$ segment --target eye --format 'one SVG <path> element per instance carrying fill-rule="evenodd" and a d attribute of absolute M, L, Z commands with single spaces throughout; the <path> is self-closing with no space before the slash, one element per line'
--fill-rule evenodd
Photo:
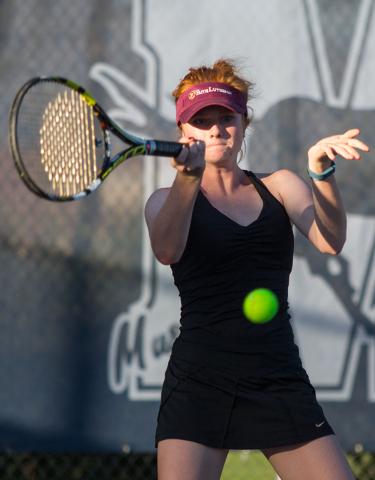
<path fill-rule="evenodd" d="M 234 115 L 228 114 L 229 115 L 225 115 L 223 118 L 223 121 L 229 123 L 235 118 Z"/>
<path fill-rule="evenodd" d="M 197 117 L 199 118 L 195 118 L 190 122 L 194 125 L 196 126 L 205 125 L 203 124 L 207 123 L 207 119 L 201 118 Z"/>

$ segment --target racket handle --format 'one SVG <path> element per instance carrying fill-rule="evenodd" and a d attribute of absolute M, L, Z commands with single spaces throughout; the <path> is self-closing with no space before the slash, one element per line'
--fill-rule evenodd
<path fill-rule="evenodd" d="M 183 144 L 175 142 L 171 142 L 154 140 L 147 141 L 147 146 L 148 154 L 156 156 L 177 157 L 183 148 Z"/>

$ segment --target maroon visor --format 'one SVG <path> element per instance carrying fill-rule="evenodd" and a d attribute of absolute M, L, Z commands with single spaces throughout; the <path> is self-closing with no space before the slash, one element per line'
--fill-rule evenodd
<path fill-rule="evenodd" d="M 178 126 L 180 122 L 187 123 L 193 115 L 206 106 L 215 105 L 220 105 L 240 114 L 244 114 L 247 118 L 247 109 L 246 100 L 239 90 L 227 84 L 219 82 L 205 82 L 203 83 L 195 84 L 182 94 L 179 98 L 176 105 L 176 121 Z"/>

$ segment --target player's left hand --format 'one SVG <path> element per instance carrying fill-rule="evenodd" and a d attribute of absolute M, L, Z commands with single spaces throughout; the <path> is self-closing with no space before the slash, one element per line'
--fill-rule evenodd
<path fill-rule="evenodd" d="M 308 154 L 308 159 L 309 169 L 313 172 L 319 174 L 327 170 L 335 159 L 336 155 L 340 155 L 344 158 L 350 160 L 359 160 L 361 156 L 357 149 L 367 152 L 370 150 L 366 144 L 354 137 L 358 136 L 361 130 L 357 129 L 351 129 L 341 135 L 336 135 L 322 139 L 309 149 Z"/>

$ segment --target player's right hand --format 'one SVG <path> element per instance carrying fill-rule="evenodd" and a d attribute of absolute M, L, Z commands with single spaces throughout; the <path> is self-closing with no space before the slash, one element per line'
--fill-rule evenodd
<path fill-rule="evenodd" d="M 205 160 L 205 142 L 201 140 L 197 140 L 193 138 L 183 137 L 178 142 L 185 144 L 177 158 L 171 158 L 171 165 L 184 175 L 191 176 L 200 177 L 202 176 L 206 165 Z"/>

